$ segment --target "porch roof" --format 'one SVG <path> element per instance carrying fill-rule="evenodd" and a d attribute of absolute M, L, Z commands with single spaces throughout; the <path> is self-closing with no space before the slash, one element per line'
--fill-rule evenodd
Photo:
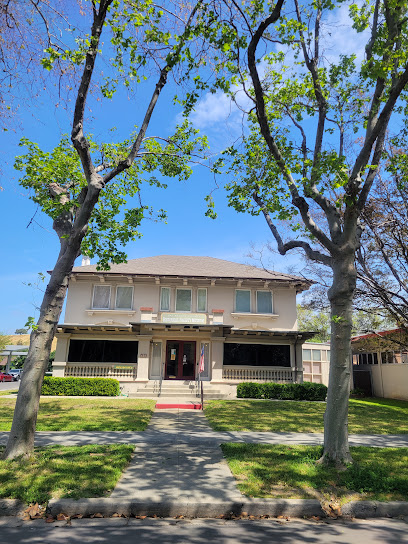
<path fill-rule="evenodd" d="M 97 325 L 77 324 L 73 324 L 67 323 L 65 324 L 59 324 L 57 327 L 57 332 L 69 333 L 74 332 L 94 332 L 98 331 L 107 332 L 132 332 L 132 325 L 114 325 L 116 324 L 108 325 Z"/>
<path fill-rule="evenodd" d="M 71 324 L 67 323 L 58 325 L 57 332 L 67 333 L 104 332 L 140 333 L 143 328 L 152 331 L 160 331 L 207 332 L 220 332 L 222 336 L 230 338 L 264 338 L 269 337 L 293 339 L 302 340 L 302 343 L 316 335 L 315 331 L 273 330 L 241 329 L 236 329 L 233 325 L 217 324 L 166 323 L 157 322 L 133 322 L 128 325 L 101 325 Z"/>
<path fill-rule="evenodd" d="M 272 330 L 239 329 L 230 328 L 230 329 L 224 331 L 224 335 L 228 337 L 267 337 L 286 338 L 302 340 L 302 343 L 316 335 L 316 332 L 312 331 L 297 331 L 291 330 L 287 331 L 279 330 L 274 331 Z"/>

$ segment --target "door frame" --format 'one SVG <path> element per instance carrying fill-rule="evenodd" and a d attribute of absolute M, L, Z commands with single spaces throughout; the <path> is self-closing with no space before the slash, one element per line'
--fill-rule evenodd
<path fill-rule="evenodd" d="M 197 342 L 193 340 L 177 340 L 179 339 L 172 340 L 168 339 L 166 342 L 166 349 L 165 353 L 166 355 L 165 364 L 164 379 L 174 381 L 178 380 L 189 381 L 195 380 L 197 347 Z M 182 359 L 183 347 L 185 343 L 190 343 L 194 345 L 193 376 L 179 376 L 182 372 L 182 366 L 183 364 Z M 178 354 L 177 369 L 177 373 L 175 378 L 169 378 L 167 370 L 168 366 L 169 356 L 168 349 L 168 342 L 177 342 L 179 345 Z"/>

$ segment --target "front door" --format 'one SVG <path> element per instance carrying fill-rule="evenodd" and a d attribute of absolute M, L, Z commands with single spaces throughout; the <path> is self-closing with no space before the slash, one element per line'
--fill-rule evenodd
<path fill-rule="evenodd" d="M 193 380 L 195 377 L 195 361 L 196 343 L 189 341 L 167 341 L 166 356 L 166 366 L 165 379 L 184 380 Z"/>

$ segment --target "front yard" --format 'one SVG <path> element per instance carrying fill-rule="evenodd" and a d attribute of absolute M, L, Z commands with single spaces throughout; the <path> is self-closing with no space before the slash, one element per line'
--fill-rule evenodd
<path fill-rule="evenodd" d="M 321 446 L 293 446 L 232 443 L 222 445 L 223 452 L 241 492 L 249 497 L 272 498 L 286 498 L 317 499 L 323 503 L 334 501 L 345 502 L 351 500 L 378 500 L 382 501 L 399 500 L 408 500 L 408 448 L 384 448 L 352 447 L 351 452 L 355 463 L 343 471 L 337 471 L 334 467 L 318 466 L 316 462 L 322 454 Z"/>
<path fill-rule="evenodd" d="M 32 457 L 27 460 L 18 459 L 10 461 L 0 460 L 0 497 L 19 499 L 26 503 L 46 503 L 52 498 L 79 498 L 104 496 L 114 488 L 123 471 L 130 461 L 134 447 L 130 445 L 94 445 L 90 446 L 71 447 L 55 446 L 44 448 L 36 448 Z M 5 448 L 0 448 L 0 458 L 2 452 Z"/>
<path fill-rule="evenodd" d="M 234 401 L 224 400 L 210 401 L 206 404 L 205 413 L 212 428 L 216 431 L 260 431 L 283 432 L 323 432 L 323 416 L 325 409 L 325 403 L 309 401 L 284 401 L 243 399 Z M 368 398 L 360 400 L 351 399 L 349 413 L 349 434 L 408 434 L 408 402 L 389 399 Z"/>
<path fill-rule="evenodd" d="M 117 399 L 96 397 L 91 399 L 87 398 L 53 398 L 41 397 L 40 408 L 36 427 L 37 431 L 143 431 L 147 427 L 155 407 L 155 401 L 150 399 L 131 399 L 123 398 Z M 9 431 L 11 426 L 16 399 L 2 398 L 0 402 L 0 408 L 2 416 L 0 420 L 0 431 Z"/>

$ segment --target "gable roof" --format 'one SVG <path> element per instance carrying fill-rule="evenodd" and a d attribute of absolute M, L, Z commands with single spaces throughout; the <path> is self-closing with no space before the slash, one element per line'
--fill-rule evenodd
<path fill-rule="evenodd" d="M 74 274 L 82 273 L 93 274 L 114 274 L 127 275 L 179 277 L 249 279 L 275 280 L 280 281 L 300 283 L 304 284 L 304 288 L 308 288 L 313 282 L 300 277 L 264 269 L 249 265 L 232 262 L 211 257 L 193 256 L 160 255 L 158 256 L 132 259 L 124 263 L 112 264 L 109 271 L 98 271 L 95 265 L 80 266 L 73 269 Z"/>

